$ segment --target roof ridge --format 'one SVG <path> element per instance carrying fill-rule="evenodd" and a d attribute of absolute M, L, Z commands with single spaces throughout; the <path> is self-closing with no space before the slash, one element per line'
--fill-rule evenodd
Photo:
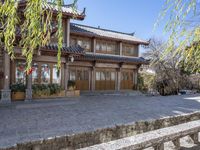
<path fill-rule="evenodd" d="M 110 29 L 100 28 L 92 26 L 80 24 L 75 23 L 71 23 L 69 24 L 76 25 L 86 27 L 87 27 L 100 30 L 112 32 L 126 35 L 134 37 L 136 37 L 132 34 L 134 33 L 127 33 L 113 30 Z"/>
<path fill-rule="evenodd" d="M 72 4 L 62 4 L 61 7 L 70 8 L 74 5 Z M 56 3 L 52 2 L 47 2 L 47 4 L 54 5 L 56 5 Z"/>

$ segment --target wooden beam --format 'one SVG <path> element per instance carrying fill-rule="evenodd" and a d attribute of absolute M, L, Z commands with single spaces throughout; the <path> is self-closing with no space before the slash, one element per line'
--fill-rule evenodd
<path fill-rule="evenodd" d="M 117 91 L 120 91 L 121 87 L 121 70 L 122 72 L 121 66 L 118 70 L 117 68 L 117 78 L 116 76 L 117 80 Z"/>
<path fill-rule="evenodd" d="M 94 91 L 95 91 L 95 87 L 96 77 L 96 67 L 94 66 L 92 67 L 91 76 L 92 74 L 91 79 L 91 90 Z"/>
<path fill-rule="evenodd" d="M 96 38 L 93 38 L 92 41 L 92 52 L 95 53 L 96 53 Z"/>
<path fill-rule="evenodd" d="M 122 42 L 119 42 L 119 55 L 122 56 L 123 55 L 122 51 L 123 53 L 123 49 Z"/>
<path fill-rule="evenodd" d="M 96 67 L 103 68 L 118 68 L 120 66 L 118 64 L 110 63 L 96 63 Z"/>
<path fill-rule="evenodd" d="M 68 87 L 69 73 L 69 63 L 67 58 L 66 61 L 66 62 L 64 66 L 64 83 L 65 93 L 67 94 Z M 66 96 L 67 96 L 67 95 L 66 94 Z"/>

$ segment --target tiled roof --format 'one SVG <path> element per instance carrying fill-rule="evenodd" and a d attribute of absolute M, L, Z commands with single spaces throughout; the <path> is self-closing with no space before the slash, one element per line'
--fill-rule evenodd
<path fill-rule="evenodd" d="M 142 57 L 136 57 L 120 56 L 114 55 L 102 54 L 86 53 L 84 56 L 79 58 L 80 59 L 92 61 L 96 61 L 100 60 L 98 61 L 104 60 L 102 61 L 117 62 L 121 63 L 125 62 L 130 63 L 145 64 L 148 64 L 149 62 Z"/>
<path fill-rule="evenodd" d="M 63 46 L 61 50 L 63 52 L 61 53 L 71 54 L 84 55 L 85 54 L 84 50 L 81 46 L 77 45 L 73 45 L 75 46 L 71 46 L 67 47 Z M 41 48 L 41 49 L 45 51 L 46 50 L 48 50 L 49 52 L 49 50 L 53 52 L 57 52 L 58 50 L 58 46 L 55 44 L 51 44 L 47 45 Z"/>
<path fill-rule="evenodd" d="M 64 5 L 62 6 L 62 10 L 63 14 L 70 15 L 74 17 L 75 18 L 81 17 L 81 19 L 84 19 L 85 15 L 85 8 L 82 12 L 76 9 L 73 9 L 72 4 L 70 5 Z M 58 12 L 58 7 L 54 4 L 50 2 L 46 3 L 44 3 L 43 6 L 44 9 L 47 9 L 52 10 L 56 12 Z M 27 0 L 18 0 L 19 2 L 19 6 L 24 6 L 26 4 Z"/>
<path fill-rule="evenodd" d="M 122 40 L 134 42 L 140 44 L 148 45 L 149 43 L 147 41 L 137 38 L 131 34 L 119 32 L 105 29 L 97 28 L 89 26 L 83 25 L 72 23 L 71 24 L 70 29 L 72 33 L 78 33 L 85 34 L 89 36 L 100 37 L 105 37 L 114 39 L 118 40 Z"/>
<path fill-rule="evenodd" d="M 62 12 L 65 13 L 73 14 L 78 15 L 85 15 L 84 12 L 82 12 L 78 10 L 73 9 L 72 6 L 73 5 L 64 5 L 66 6 L 62 6 Z M 58 7 L 57 6 L 53 6 L 55 5 L 51 3 L 48 3 L 44 5 L 44 8 L 49 9 L 51 9 L 55 11 L 58 11 Z"/>

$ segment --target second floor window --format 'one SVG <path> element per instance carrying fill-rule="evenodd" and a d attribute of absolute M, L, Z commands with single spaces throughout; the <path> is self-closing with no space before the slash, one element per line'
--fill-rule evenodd
<path fill-rule="evenodd" d="M 77 44 L 81 46 L 81 47 L 85 49 L 85 51 L 91 51 L 91 40 L 87 38 L 83 38 L 73 37 L 70 39 L 70 45 L 77 45 Z"/>
<path fill-rule="evenodd" d="M 123 45 L 123 55 L 129 56 L 133 56 L 137 57 L 138 55 L 138 46 L 136 45 Z"/>
<path fill-rule="evenodd" d="M 96 51 L 100 53 L 117 54 L 116 53 L 116 44 L 113 42 L 99 41 L 97 41 L 96 46 Z"/>
<path fill-rule="evenodd" d="M 84 48 L 86 51 L 91 51 L 91 44 L 89 40 L 83 39 L 78 39 L 77 42 L 77 44 Z"/>

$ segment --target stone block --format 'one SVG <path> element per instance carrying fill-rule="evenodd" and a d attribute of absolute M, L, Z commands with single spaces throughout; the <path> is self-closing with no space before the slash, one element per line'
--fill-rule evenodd
<path fill-rule="evenodd" d="M 66 91 L 66 96 L 69 97 L 76 97 L 80 96 L 80 90 L 68 90 L 70 91 Z"/>
<path fill-rule="evenodd" d="M 0 103 L 11 103 L 11 90 L 1 90 L 1 99 Z"/>
<path fill-rule="evenodd" d="M 198 132 L 190 135 L 190 136 L 194 143 L 195 144 L 199 144 L 198 133 Z"/>
<path fill-rule="evenodd" d="M 155 150 L 164 150 L 164 143 L 161 143 L 153 147 L 154 149 Z"/>
<path fill-rule="evenodd" d="M 180 139 L 178 138 L 174 140 L 172 140 L 172 141 L 174 145 L 176 150 L 179 150 L 180 148 Z"/>

